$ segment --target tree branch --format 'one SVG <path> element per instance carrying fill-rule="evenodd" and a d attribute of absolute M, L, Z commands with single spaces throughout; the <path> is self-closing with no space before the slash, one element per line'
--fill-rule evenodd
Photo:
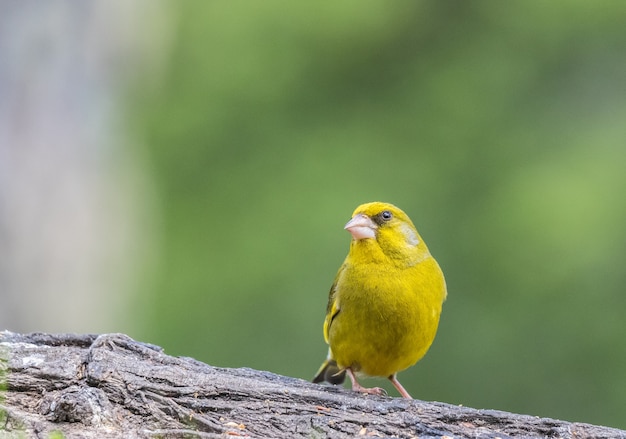
<path fill-rule="evenodd" d="M 17 334 L 0 331 L 0 384 L 4 380 L 6 390 L 0 398 L 0 428 L 10 432 L 23 432 L 26 436 L 47 438 L 59 431 L 66 437 L 125 438 L 183 437 L 188 438 L 212 438 L 230 436 L 242 436 L 262 438 L 342 438 L 355 437 L 440 438 L 445 437 L 472 438 L 543 437 L 576 438 L 586 437 L 626 439 L 626 431 L 603 427 L 489 410 L 479 410 L 445 404 L 357 394 L 345 389 L 312 384 L 306 381 L 245 368 L 238 369 L 216 368 L 189 358 L 175 358 L 164 354 L 161 348 L 136 341 L 122 334 L 85 335 Z"/>

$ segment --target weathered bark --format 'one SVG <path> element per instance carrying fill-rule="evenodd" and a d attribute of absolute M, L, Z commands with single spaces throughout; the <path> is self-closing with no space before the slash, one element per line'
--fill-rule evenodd
<path fill-rule="evenodd" d="M 216 368 L 189 358 L 176 358 L 166 355 L 159 347 L 137 342 L 122 334 L 82 335 L 18 334 L 0 331 L 0 382 L 4 380 L 6 392 L 0 398 L 0 430 L 22 433 L 27 437 L 48 437 L 58 430 L 67 438 L 135 438 L 176 437 L 203 438 L 242 436 L 262 438 L 387 437 L 408 438 L 421 437 L 493 438 L 497 437 L 626 438 L 626 431 L 603 427 L 489 410 L 480 410 L 444 404 L 356 394 L 348 390 L 312 384 L 306 381 L 249 369 Z"/>

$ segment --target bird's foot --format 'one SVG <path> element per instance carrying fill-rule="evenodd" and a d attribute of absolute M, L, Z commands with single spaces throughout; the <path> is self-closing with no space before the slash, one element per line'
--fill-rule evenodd
<path fill-rule="evenodd" d="M 384 396 L 387 396 L 387 393 L 385 389 L 377 387 L 369 388 L 364 387 L 359 384 L 354 373 L 351 368 L 345 368 L 346 371 L 352 383 L 352 390 L 358 392 L 368 394 L 372 394 Z"/>
<path fill-rule="evenodd" d="M 387 396 L 388 394 L 386 390 L 382 388 L 378 387 L 367 388 L 357 384 L 356 386 L 352 385 L 352 390 L 358 392 L 366 394 L 372 394 L 382 396 Z"/>
<path fill-rule="evenodd" d="M 401 384 L 398 380 L 396 376 L 396 374 L 391 374 L 388 378 L 400 393 L 405 399 L 413 399 L 411 396 Z"/>

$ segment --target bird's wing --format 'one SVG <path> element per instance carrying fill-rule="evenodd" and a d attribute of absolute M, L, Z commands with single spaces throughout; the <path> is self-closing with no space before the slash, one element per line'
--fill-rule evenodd
<path fill-rule="evenodd" d="M 329 343 L 329 338 L 330 328 L 334 318 L 336 317 L 340 310 L 336 292 L 337 288 L 337 283 L 340 276 L 346 264 L 343 264 L 340 268 L 330 289 L 324 325 L 324 336 L 326 343 Z"/>

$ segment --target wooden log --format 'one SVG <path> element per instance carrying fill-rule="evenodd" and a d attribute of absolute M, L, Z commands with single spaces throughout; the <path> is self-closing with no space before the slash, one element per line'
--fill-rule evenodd
<path fill-rule="evenodd" d="M 446 404 L 360 394 L 342 388 L 317 385 L 301 380 L 246 368 L 234 369 L 213 367 L 193 359 L 168 356 L 159 347 L 135 341 L 123 334 L 86 335 L 64 334 L 18 334 L 0 331 L 0 387 L 0 433 L 0 437 L 131 438 L 214 438 L 221 437 L 284 438 L 343 438 L 366 437 L 425 438 L 518 438 L 525 437 L 574 438 L 626 438 L 626 431 L 605 427 L 489 410 L 480 410 Z"/>

